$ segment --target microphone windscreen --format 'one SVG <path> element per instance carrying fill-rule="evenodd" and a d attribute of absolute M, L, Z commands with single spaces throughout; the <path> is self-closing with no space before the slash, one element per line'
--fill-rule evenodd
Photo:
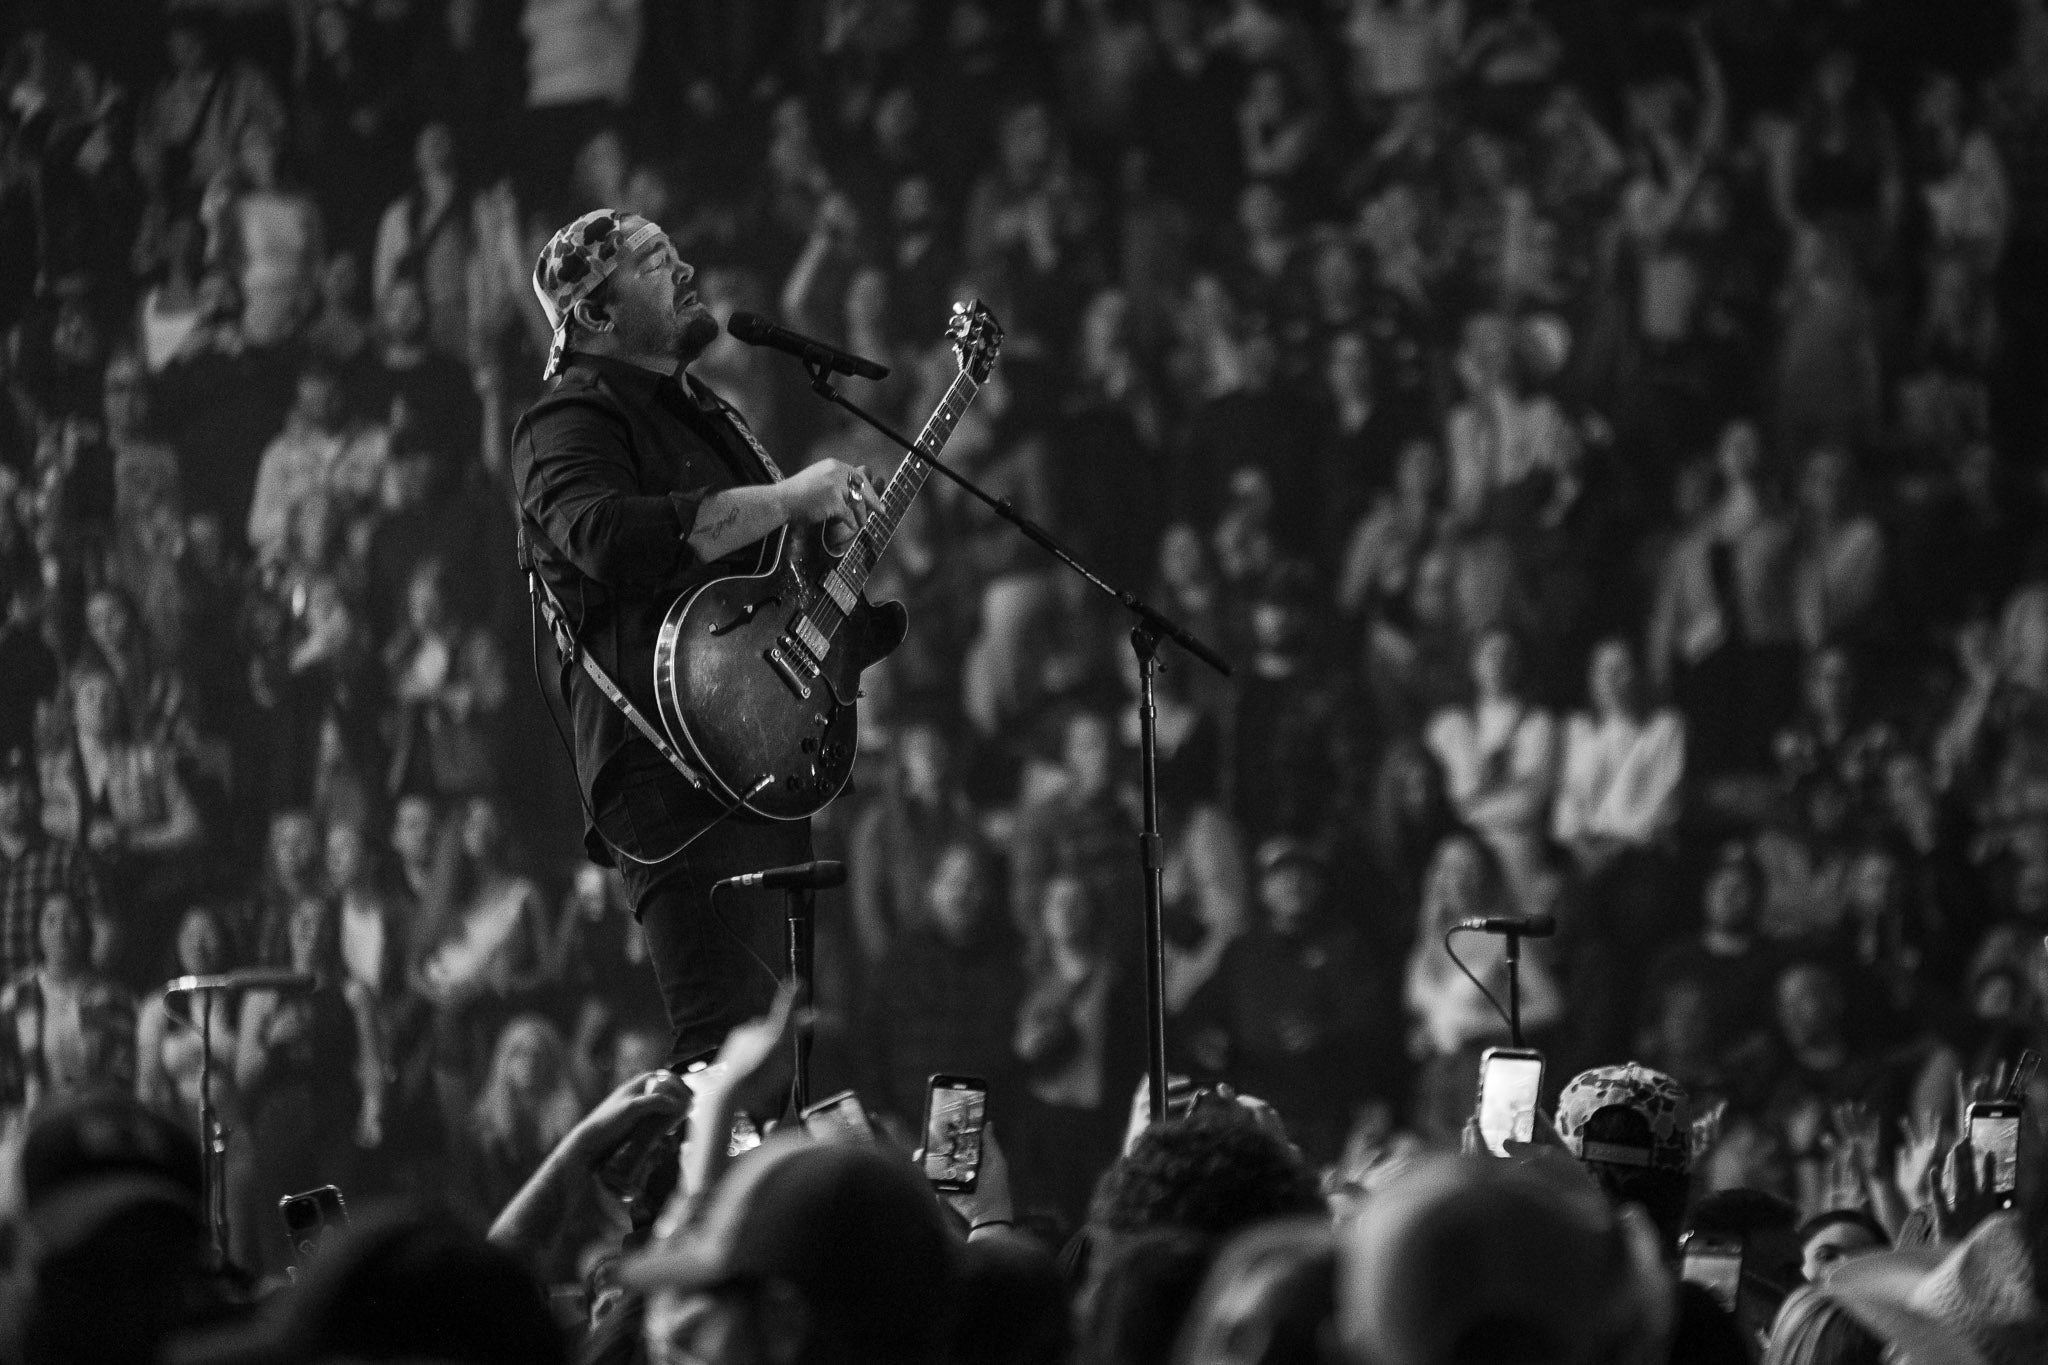
<path fill-rule="evenodd" d="M 737 311 L 731 314 L 726 326 L 727 333 L 744 343 L 757 344 L 768 335 L 772 325 L 759 315 L 748 311 Z"/>

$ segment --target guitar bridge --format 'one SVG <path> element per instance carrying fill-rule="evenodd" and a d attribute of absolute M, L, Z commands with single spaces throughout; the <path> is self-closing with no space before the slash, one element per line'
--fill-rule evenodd
<path fill-rule="evenodd" d="M 817 675 L 817 669 L 806 661 L 796 662 L 780 643 L 767 649 L 764 657 L 800 699 L 807 701 L 811 698 L 813 690 L 811 682 Z"/>

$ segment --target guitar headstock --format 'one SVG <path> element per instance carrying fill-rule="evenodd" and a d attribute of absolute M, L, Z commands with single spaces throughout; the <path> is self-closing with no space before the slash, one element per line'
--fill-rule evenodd
<path fill-rule="evenodd" d="M 1004 331 L 992 312 L 977 298 L 964 303 L 955 302 L 948 328 L 960 369 L 970 375 L 977 384 L 986 382 L 1003 340 Z"/>

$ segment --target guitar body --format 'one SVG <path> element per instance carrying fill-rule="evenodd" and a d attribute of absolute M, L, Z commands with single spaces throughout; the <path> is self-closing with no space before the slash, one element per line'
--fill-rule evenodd
<path fill-rule="evenodd" d="M 814 677 L 793 665 L 788 637 L 797 618 L 824 594 L 823 580 L 837 562 L 823 547 L 821 527 L 787 528 L 765 573 L 716 579 L 677 600 L 665 617 L 656 645 L 655 686 L 662 717 L 672 739 L 720 789 L 713 794 L 765 818 L 790 821 L 808 818 L 831 802 L 849 782 L 857 752 L 860 675 L 903 642 L 908 615 L 900 603 L 871 604 L 861 597 L 838 630 Z"/>
<path fill-rule="evenodd" d="M 857 704 L 863 671 L 898 648 L 905 635 L 908 614 L 898 602 L 870 603 L 862 590 L 958 420 L 988 376 L 1003 338 L 1000 325 L 979 299 L 955 305 L 948 329 L 960 369 L 915 443 L 922 454 L 904 459 L 841 554 L 826 550 L 822 526 L 788 527 L 777 533 L 769 566 L 764 572 L 719 578 L 678 599 L 666 614 L 655 647 L 654 686 L 662 722 L 675 746 L 708 777 L 720 802 L 770 819 L 792 821 L 812 816 L 835 798 L 850 779 L 858 748 Z"/>

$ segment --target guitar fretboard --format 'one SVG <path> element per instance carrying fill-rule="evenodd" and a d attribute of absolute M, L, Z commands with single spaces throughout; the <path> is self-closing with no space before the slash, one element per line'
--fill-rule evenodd
<path fill-rule="evenodd" d="M 906 454 L 881 494 L 878 505 L 826 581 L 827 595 L 843 605 L 857 598 L 888 545 L 902 518 L 930 475 L 926 461 L 919 456 Z M 917 438 L 918 447 L 936 458 L 943 450 L 963 414 L 981 387 L 965 369 L 958 373 Z"/>

